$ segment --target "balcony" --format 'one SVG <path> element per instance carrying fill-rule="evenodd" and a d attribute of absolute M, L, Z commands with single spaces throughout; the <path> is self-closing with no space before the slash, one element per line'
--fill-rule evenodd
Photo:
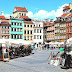
<path fill-rule="evenodd" d="M 72 33 L 72 32 L 66 32 L 68 33 Z"/>
<path fill-rule="evenodd" d="M 11 35 L 9 34 L 1 34 L 2 36 L 5 35 L 3 36 L 7 35 Z"/>
<path fill-rule="evenodd" d="M 62 30 L 66 29 L 66 27 L 60 27 L 60 30 Z"/>

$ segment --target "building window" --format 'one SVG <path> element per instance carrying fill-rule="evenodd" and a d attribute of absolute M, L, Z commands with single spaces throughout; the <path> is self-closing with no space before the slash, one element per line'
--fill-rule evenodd
<path fill-rule="evenodd" d="M 36 33 L 36 29 L 34 29 L 34 33 Z"/>
<path fill-rule="evenodd" d="M 6 40 L 6 35 L 5 38 Z"/>
<path fill-rule="evenodd" d="M 15 30 L 13 31 L 16 31 L 16 27 Z"/>
<path fill-rule="evenodd" d="M 37 39 L 39 39 L 39 35 L 38 34 Z"/>
<path fill-rule="evenodd" d="M 11 35 L 12 40 L 13 39 L 13 35 Z"/>
<path fill-rule="evenodd" d="M 22 28 L 20 28 L 20 32 L 22 32 Z"/>
<path fill-rule="evenodd" d="M 23 17 L 23 12 L 22 15 Z"/>
<path fill-rule="evenodd" d="M 28 39 L 29 41 L 29 37 L 28 35 Z"/>
<path fill-rule="evenodd" d="M 17 35 L 17 39 L 19 39 L 19 35 Z"/>
<path fill-rule="evenodd" d="M 8 33 L 9 35 L 9 30 Z"/>
<path fill-rule="evenodd" d="M 15 40 L 16 39 L 16 35 L 14 35 Z"/>
<path fill-rule="evenodd" d="M 69 33 L 68 35 L 68 40 L 69 38 Z"/>
<path fill-rule="evenodd" d="M 3 26 L 2 27 L 3 29 Z"/>
<path fill-rule="evenodd" d="M 24 36 L 24 40 L 26 40 L 26 36 Z"/>
<path fill-rule="evenodd" d="M 5 28 L 6 30 L 6 25 Z"/>
<path fill-rule="evenodd" d="M 19 23 L 17 23 L 17 26 L 19 26 Z"/>
<path fill-rule="evenodd" d="M 22 23 L 20 23 L 20 26 L 22 26 Z"/>
<path fill-rule="evenodd" d="M 3 36 L 2 37 L 3 39 Z"/>
<path fill-rule="evenodd" d="M 26 25 L 23 26 L 26 27 Z"/>
<path fill-rule="evenodd" d="M 36 39 L 36 35 L 34 35 L 34 39 Z"/>
<path fill-rule="evenodd" d="M 69 28 L 68 31 L 69 33 Z"/>
<path fill-rule="evenodd" d="M 41 29 L 40 32 L 41 34 Z"/>
<path fill-rule="evenodd" d="M 32 25 L 31 26 L 32 28 Z"/>
<path fill-rule="evenodd" d="M 22 39 L 22 35 L 20 35 L 20 39 Z"/>
<path fill-rule="evenodd" d="M 9 35 L 8 38 L 9 40 Z"/>
<path fill-rule="evenodd" d="M 35 25 L 34 26 L 35 28 Z"/>
<path fill-rule="evenodd" d="M 26 30 L 25 29 L 24 34 L 26 34 Z"/>
<path fill-rule="evenodd" d="M 26 16 L 26 14 L 23 15 Z"/>
<path fill-rule="evenodd" d="M 28 33 L 29 35 L 29 30 Z"/>
<path fill-rule="evenodd" d="M 68 25 L 69 27 L 69 22 Z"/>
<path fill-rule="evenodd" d="M 8 28 L 9 30 L 9 25 Z"/>
<path fill-rule="evenodd" d="M 29 27 L 29 25 L 26 26 Z"/>
<path fill-rule="evenodd" d="M 39 26 L 40 28 L 40 25 Z"/>
<path fill-rule="evenodd" d="M 32 37 L 31 35 L 31 39 L 32 41 Z"/>
<path fill-rule="evenodd" d="M 40 38 L 41 40 L 41 35 Z"/>
<path fill-rule="evenodd" d="M 13 22 L 10 23 L 13 25 Z"/>
<path fill-rule="evenodd" d="M 16 23 L 15 24 L 16 26 Z"/>
<path fill-rule="evenodd" d="M 21 13 L 18 14 L 21 16 Z"/>
<path fill-rule="evenodd" d="M 11 31 L 13 31 L 13 28 L 11 28 Z"/>
<path fill-rule="evenodd" d="M 71 31 L 71 26 L 70 28 L 70 33 Z"/>
<path fill-rule="evenodd" d="M 5 33 L 6 35 L 6 30 Z"/>
<path fill-rule="evenodd" d="M 3 35 L 3 30 L 2 33 Z"/>
<path fill-rule="evenodd" d="M 32 35 L 32 30 L 31 33 Z"/>
<path fill-rule="evenodd" d="M 37 29 L 37 33 L 39 33 L 39 29 Z"/>
<path fill-rule="evenodd" d="M 19 32 L 19 28 L 17 28 L 17 32 Z"/>

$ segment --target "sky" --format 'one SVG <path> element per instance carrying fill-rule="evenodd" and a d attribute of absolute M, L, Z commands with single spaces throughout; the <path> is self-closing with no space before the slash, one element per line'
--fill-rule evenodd
<path fill-rule="evenodd" d="M 26 7 L 26 8 L 28 11 L 28 16 L 33 19 L 33 18 L 37 18 L 41 20 L 47 19 L 48 18 L 53 19 L 51 18 L 55 19 L 57 17 L 62 15 L 63 14 L 62 10 L 64 6 L 70 4 L 68 3 L 72 3 L 72 0 L 1 0 L 0 3 L 0 12 L 3 11 L 4 11 L 4 14 L 6 17 L 13 14 L 13 10 L 15 6 L 22 7 Z"/>

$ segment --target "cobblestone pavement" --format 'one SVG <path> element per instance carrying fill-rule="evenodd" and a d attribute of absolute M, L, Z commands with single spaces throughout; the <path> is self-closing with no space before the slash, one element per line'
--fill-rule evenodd
<path fill-rule="evenodd" d="M 50 50 L 48 51 L 43 50 L 45 51 L 35 51 L 35 54 L 28 56 L 15 59 L 11 60 L 8 62 L 0 62 L 0 72 L 67 72 L 67 70 L 63 70 L 59 67 L 61 66 L 54 67 L 56 66 L 52 66 L 48 64 L 48 57 L 51 51 Z M 54 54 L 55 53 L 59 50 L 53 50 Z"/>

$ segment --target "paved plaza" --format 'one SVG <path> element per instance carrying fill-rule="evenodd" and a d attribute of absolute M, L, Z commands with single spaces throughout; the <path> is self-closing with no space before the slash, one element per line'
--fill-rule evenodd
<path fill-rule="evenodd" d="M 68 70 L 64 70 L 59 67 L 61 66 L 54 67 L 56 66 L 52 66 L 48 64 L 48 57 L 51 51 L 51 50 L 45 51 L 45 50 L 41 51 L 35 51 L 34 50 L 35 54 L 29 56 L 18 58 L 11 60 L 8 62 L 0 62 L 0 72 L 68 72 Z M 56 50 L 52 50 L 54 53 L 57 53 L 58 52 L 57 48 Z"/>

